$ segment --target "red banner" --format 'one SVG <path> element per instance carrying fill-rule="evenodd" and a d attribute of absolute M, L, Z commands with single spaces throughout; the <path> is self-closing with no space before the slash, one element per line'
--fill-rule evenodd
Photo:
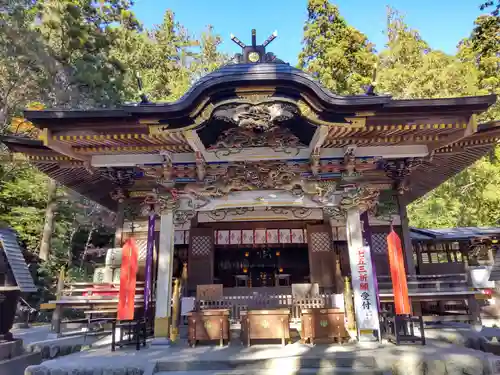
<path fill-rule="evenodd" d="M 117 320 L 130 320 L 134 319 L 134 312 L 136 285 L 136 277 L 138 266 L 138 250 L 134 238 L 129 238 L 125 243 L 122 249 L 122 258 L 120 278 L 120 282 L 119 299 L 117 315 Z"/>
<path fill-rule="evenodd" d="M 395 309 L 395 313 L 399 315 L 411 315 L 411 307 L 408 294 L 407 278 L 404 263 L 404 258 L 402 250 L 402 246 L 400 238 L 392 229 L 387 238 L 389 261 L 394 297 Z"/>

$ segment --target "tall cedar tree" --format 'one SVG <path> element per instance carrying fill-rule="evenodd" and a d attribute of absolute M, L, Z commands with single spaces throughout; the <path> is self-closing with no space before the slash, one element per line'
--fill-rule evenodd
<path fill-rule="evenodd" d="M 327 0 L 309 0 L 307 5 L 308 17 L 304 25 L 303 48 L 299 55 L 299 67 L 312 75 L 324 85 L 335 93 L 345 95 L 362 93 L 365 87 L 371 83 L 374 67 L 377 59 L 374 53 L 374 47 L 363 34 L 347 23 L 344 18 L 340 16 L 338 8 Z"/>
<path fill-rule="evenodd" d="M 97 3 L 92 0 L 46 0 L 39 3 L 38 8 L 38 16 L 39 22 L 37 28 L 51 51 L 52 56 L 62 69 L 58 72 L 57 79 L 67 88 L 65 98 L 61 97 L 55 104 L 59 107 L 63 106 L 75 108 L 97 107 L 113 105 L 121 102 L 123 90 L 123 75 L 125 68 L 120 62 L 112 56 L 111 51 L 118 36 L 120 28 L 133 30 L 139 28 L 139 24 L 130 10 L 131 3 L 126 0 L 104 0 Z"/>
<path fill-rule="evenodd" d="M 499 73 L 491 68 L 491 55 L 478 56 L 479 52 L 485 50 L 484 46 L 473 47 L 479 43 L 473 32 L 470 38 L 461 42 L 461 49 L 458 56 L 450 56 L 438 51 L 432 50 L 421 38 L 418 32 L 408 27 L 399 13 L 389 9 L 387 34 L 388 40 L 386 48 L 380 55 L 380 66 L 378 78 L 378 92 L 387 92 L 398 98 L 424 98 L 486 94 L 495 89 L 486 85 L 495 85 Z M 411 225 L 424 228 L 468 226 L 483 226 L 498 225 L 500 198 L 498 191 L 500 187 L 500 164 L 495 160 L 500 154 L 498 149 L 491 158 L 484 158 L 415 202 L 408 208 Z M 493 108 L 484 119 L 498 117 Z"/>

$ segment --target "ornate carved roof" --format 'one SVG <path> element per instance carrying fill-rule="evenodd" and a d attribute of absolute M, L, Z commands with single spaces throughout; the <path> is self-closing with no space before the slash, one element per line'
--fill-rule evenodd
<path fill-rule="evenodd" d="M 278 161 L 283 169 L 293 171 L 295 181 L 304 188 L 308 188 L 302 179 L 335 180 L 336 184 L 364 182 L 379 186 L 395 186 L 409 202 L 421 196 L 489 151 L 500 136 L 499 123 L 477 125 L 475 115 L 487 109 L 496 99 L 495 95 L 462 98 L 395 100 L 389 96 L 363 95 L 343 97 L 330 92 L 304 72 L 286 64 L 261 62 L 257 64 L 244 63 L 226 66 L 203 77 L 177 102 L 168 103 L 127 104 L 115 109 L 25 111 L 25 117 L 41 130 L 40 141 L 7 137 L 2 141 L 14 152 L 23 154 L 42 171 L 72 189 L 114 210 L 124 190 L 145 191 L 155 188 L 176 188 L 185 184 L 203 185 L 207 188 L 238 183 L 238 189 L 258 188 L 255 181 L 241 179 L 257 165 L 263 167 L 266 160 Z M 231 181 L 222 179 L 235 169 L 239 175 Z M 290 179 L 282 183 L 287 187 Z"/>

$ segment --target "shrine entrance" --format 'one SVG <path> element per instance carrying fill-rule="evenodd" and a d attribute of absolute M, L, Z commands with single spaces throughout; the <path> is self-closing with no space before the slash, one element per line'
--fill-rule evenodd
<path fill-rule="evenodd" d="M 254 246 L 242 245 L 226 247 L 219 246 L 215 247 L 214 260 L 214 283 L 221 284 L 225 287 L 247 287 L 252 288 L 263 287 L 289 286 L 293 283 L 304 283 L 309 281 L 309 265 L 307 244 L 295 245 L 290 244 L 283 246 L 278 245 L 270 246 Z"/>

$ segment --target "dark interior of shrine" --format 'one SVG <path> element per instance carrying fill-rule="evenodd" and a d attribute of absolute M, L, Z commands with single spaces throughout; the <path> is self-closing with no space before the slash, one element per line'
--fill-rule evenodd
<path fill-rule="evenodd" d="M 308 282 L 309 278 L 309 267 L 308 250 L 307 245 L 276 246 L 255 247 L 242 245 L 236 246 L 215 247 L 214 272 L 214 282 L 223 284 L 224 287 L 259 287 L 288 286 L 294 283 L 301 283 Z"/>

